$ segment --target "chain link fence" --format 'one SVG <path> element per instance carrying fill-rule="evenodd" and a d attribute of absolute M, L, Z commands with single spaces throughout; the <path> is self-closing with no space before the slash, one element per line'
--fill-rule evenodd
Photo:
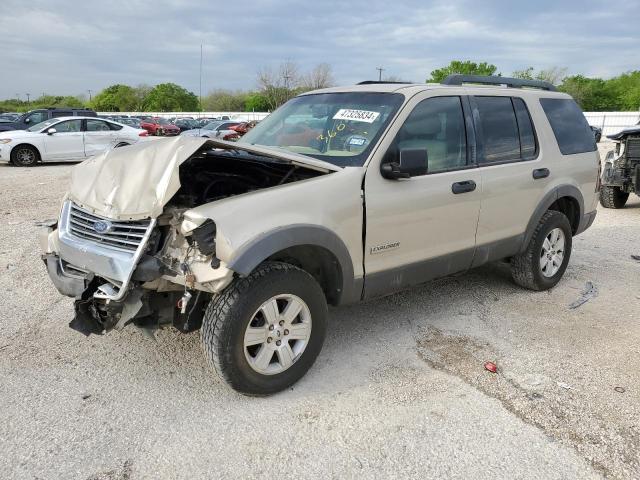
<path fill-rule="evenodd" d="M 585 117 L 590 125 L 601 128 L 603 141 L 607 135 L 611 135 L 617 133 L 623 129 L 637 125 L 640 121 L 640 112 L 584 112 Z"/>

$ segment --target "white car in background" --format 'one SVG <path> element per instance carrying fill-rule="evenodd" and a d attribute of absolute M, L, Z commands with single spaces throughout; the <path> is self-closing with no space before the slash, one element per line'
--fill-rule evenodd
<path fill-rule="evenodd" d="M 25 130 L 17 130 L 0 133 L 0 163 L 11 163 L 17 166 L 32 166 L 39 162 L 78 162 L 112 148 L 135 144 L 148 134 L 146 130 L 135 128 L 108 120 L 92 117 L 67 117 L 53 118 L 37 124 Z"/>

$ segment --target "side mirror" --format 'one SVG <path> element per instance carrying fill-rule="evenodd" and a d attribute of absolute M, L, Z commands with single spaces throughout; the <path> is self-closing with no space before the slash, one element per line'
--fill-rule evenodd
<path fill-rule="evenodd" d="M 50 128 L 46 130 L 46 132 L 48 135 L 52 135 L 58 132 L 57 131 L 55 128 Z"/>
<path fill-rule="evenodd" d="M 384 178 L 394 180 L 424 175 L 428 173 L 428 156 L 427 149 L 406 149 L 400 150 L 399 157 L 399 162 L 395 162 L 385 163 L 381 165 L 381 173 Z"/>
<path fill-rule="evenodd" d="M 26 118 L 24 121 L 24 123 L 29 123 L 31 122 L 30 118 Z"/>

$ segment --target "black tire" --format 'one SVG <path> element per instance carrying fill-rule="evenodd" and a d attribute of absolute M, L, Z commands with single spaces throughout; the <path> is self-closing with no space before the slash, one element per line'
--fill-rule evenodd
<path fill-rule="evenodd" d="M 619 209 L 624 207 L 629 197 L 629 193 L 622 191 L 620 187 L 614 186 L 602 186 L 600 193 L 600 201 L 601 205 L 605 208 L 615 209 Z"/>
<path fill-rule="evenodd" d="M 40 160 L 40 156 L 38 151 L 35 147 L 28 145 L 17 145 L 11 152 L 11 160 L 14 165 L 22 167 L 30 167 L 36 165 Z"/>
<path fill-rule="evenodd" d="M 327 318 L 327 306 L 325 297 L 321 288 L 314 278 L 306 272 L 292 265 L 278 262 L 265 262 L 246 278 L 238 278 L 219 295 L 214 295 L 206 310 L 201 331 L 201 339 L 205 355 L 220 377 L 233 389 L 247 395 L 269 395 L 283 390 L 295 383 L 311 368 L 321 349 L 326 332 Z M 276 295 L 289 294 L 297 296 L 305 302 L 309 309 L 312 320 L 311 334 L 305 349 L 297 360 L 287 369 L 279 373 L 271 375 L 259 373 L 251 367 L 245 355 L 244 339 L 245 331 L 254 314 L 264 302 Z"/>
<path fill-rule="evenodd" d="M 570 258 L 572 246 L 572 230 L 568 218 L 561 212 L 549 210 L 541 218 L 524 253 L 511 257 L 511 271 L 514 282 L 523 287 L 531 290 L 540 291 L 552 288 L 560 281 L 566 269 Z M 548 234 L 556 228 L 560 228 L 564 234 L 565 241 L 564 246 L 563 259 L 559 269 L 553 276 L 548 277 L 544 275 L 540 263 L 541 256 L 543 249 L 543 244 Z"/>

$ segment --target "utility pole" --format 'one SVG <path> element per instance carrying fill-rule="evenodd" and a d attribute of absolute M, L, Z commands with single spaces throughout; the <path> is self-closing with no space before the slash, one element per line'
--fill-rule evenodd
<path fill-rule="evenodd" d="M 25 95 L 27 96 L 27 105 L 29 105 L 30 99 L 30 93 L 26 93 Z"/>
<path fill-rule="evenodd" d="M 92 100 L 92 90 L 90 89 L 88 89 L 89 99 L 90 103 Z"/>
<path fill-rule="evenodd" d="M 200 65 L 199 96 L 199 111 L 202 112 L 202 75 L 203 55 L 203 46 L 201 43 L 200 48 Z"/>
<path fill-rule="evenodd" d="M 285 83 L 285 100 L 286 102 L 289 98 L 290 97 L 289 92 L 289 80 L 291 77 L 291 76 L 287 70 L 283 76 Z"/>
<path fill-rule="evenodd" d="M 15 98 L 18 100 L 20 100 L 20 95 L 19 93 L 15 93 Z"/>
<path fill-rule="evenodd" d="M 382 67 L 376 67 L 376 70 L 380 71 L 379 72 L 379 81 L 382 81 L 382 73 L 385 69 Z"/>

